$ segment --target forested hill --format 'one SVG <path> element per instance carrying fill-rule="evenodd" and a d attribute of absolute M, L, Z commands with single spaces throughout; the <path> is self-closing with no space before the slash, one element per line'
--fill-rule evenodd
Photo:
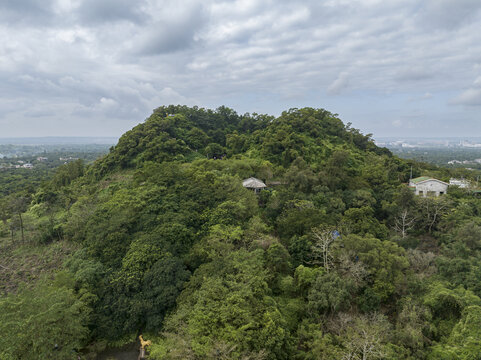
<path fill-rule="evenodd" d="M 0 300 L 0 359 L 70 359 L 77 350 L 82 358 L 91 358 L 102 346 L 129 343 L 141 333 L 151 341 L 150 359 L 475 359 L 481 352 L 479 341 L 481 322 L 481 229 L 480 224 L 481 200 L 472 192 L 450 187 L 447 195 L 437 198 L 416 198 L 405 184 L 412 176 L 429 175 L 445 181 L 454 174 L 448 170 L 398 158 L 324 109 L 289 109 L 279 117 L 254 114 L 240 115 L 225 106 L 214 110 L 174 106 L 158 107 L 149 119 L 124 134 L 108 155 L 84 169 L 80 163 L 67 164 L 37 190 L 35 195 L 2 212 L 0 271 L 2 296 Z M 269 185 L 258 194 L 242 186 L 242 180 L 254 176 Z M 43 253 L 47 259 L 33 270 L 20 265 L 32 259 L 32 252 Z"/>
<path fill-rule="evenodd" d="M 156 109 L 151 117 L 122 136 L 118 144 L 107 158 L 103 160 L 99 170 L 134 167 L 147 161 L 161 162 L 166 161 L 191 161 L 197 158 L 220 158 L 226 156 L 231 159 L 234 155 L 243 155 L 248 157 L 269 160 L 273 165 L 287 167 L 296 159 L 301 157 L 310 163 L 318 164 L 329 157 L 334 150 L 347 149 L 358 152 L 368 151 L 381 155 L 391 155 L 387 149 L 376 147 L 369 136 L 362 135 L 359 131 L 343 124 L 341 120 L 326 110 L 309 108 L 288 110 L 277 119 L 271 116 L 254 114 L 239 115 L 229 108 L 221 107 L 214 111 L 183 106 L 168 106 Z"/>

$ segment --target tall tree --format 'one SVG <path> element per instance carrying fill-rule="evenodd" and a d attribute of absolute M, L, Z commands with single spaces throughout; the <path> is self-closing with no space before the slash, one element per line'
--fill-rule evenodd
<path fill-rule="evenodd" d="M 17 215 L 18 216 L 19 224 L 21 232 L 22 242 L 25 242 L 24 229 L 24 224 L 22 214 L 27 210 L 29 202 L 29 199 L 25 196 L 20 195 L 18 196 L 13 196 L 10 201 L 9 206 L 12 213 Z"/>

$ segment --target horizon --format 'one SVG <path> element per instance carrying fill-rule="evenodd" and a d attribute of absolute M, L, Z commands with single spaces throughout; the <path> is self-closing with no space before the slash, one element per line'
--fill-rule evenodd
<path fill-rule="evenodd" d="M 88 136 L 77 137 L 73 136 L 41 136 L 35 137 L 0 137 L 0 145 L 32 146 L 53 145 L 115 145 L 118 141 L 120 137 L 110 137 Z"/>
<path fill-rule="evenodd" d="M 97 136 L 93 135 L 79 136 L 66 135 L 68 136 L 56 135 L 52 135 L 48 136 L 20 136 L 0 137 L 0 145 L 9 145 L 2 142 L 8 140 L 47 139 L 55 140 L 58 139 L 76 139 L 74 140 L 87 139 L 91 140 L 95 139 L 112 140 L 116 139 L 117 142 L 120 136 Z M 380 139 L 385 140 L 399 140 L 403 139 L 416 140 L 458 140 L 462 139 L 469 140 L 481 140 L 481 136 L 474 136 L 469 136 L 377 136 L 379 137 L 372 136 L 372 139 L 376 141 Z M 367 134 L 361 130 L 363 129 L 358 129 L 364 134 Z"/>

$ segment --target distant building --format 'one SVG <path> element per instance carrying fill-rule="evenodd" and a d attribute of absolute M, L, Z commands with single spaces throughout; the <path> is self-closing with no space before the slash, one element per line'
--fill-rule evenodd
<path fill-rule="evenodd" d="M 246 188 L 254 190 L 256 193 L 265 188 L 266 188 L 266 184 L 262 181 L 256 178 L 252 177 L 243 181 L 243 186 Z"/>
<path fill-rule="evenodd" d="M 439 180 L 424 176 L 416 178 L 410 180 L 409 185 L 411 187 L 414 189 L 416 195 L 423 196 L 423 197 L 430 196 L 437 196 L 441 195 L 446 194 L 449 184 Z"/>
<path fill-rule="evenodd" d="M 61 157 L 58 159 L 61 161 L 65 161 L 65 163 L 72 161 L 75 161 L 79 159 L 77 158 L 76 158 L 69 156 L 71 157 L 65 157 L 67 158 Z"/>
<path fill-rule="evenodd" d="M 37 157 L 37 161 L 41 162 L 46 161 L 49 159 L 46 157 Z"/>
<path fill-rule="evenodd" d="M 28 163 L 27 163 L 23 165 L 23 168 L 29 169 L 33 169 L 34 167 L 32 164 Z"/>
<path fill-rule="evenodd" d="M 459 179 L 451 178 L 449 181 L 449 185 L 452 186 L 457 186 L 460 188 L 469 188 L 470 186 L 470 182 L 467 180 L 463 179 Z"/>

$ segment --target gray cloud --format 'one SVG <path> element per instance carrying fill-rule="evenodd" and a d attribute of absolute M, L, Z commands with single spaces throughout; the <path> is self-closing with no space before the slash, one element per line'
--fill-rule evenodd
<path fill-rule="evenodd" d="M 436 28 L 452 29 L 457 28 L 470 22 L 473 21 L 481 8 L 481 2 L 477 0 L 429 0 L 424 3 L 424 11 L 419 18 L 424 22 L 425 25 L 432 26 Z"/>
<path fill-rule="evenodd" d="M 47 129 L 33 124 L 44 121 L 58 134 L 80 134 L 119 135 L 149 115 L 152 109 L 162 104 L 177 103 L 214 107 L 221 105 L 235 106 L 238 111 L 279 113 L 288 107 L 311 106 L 328 108 L 367 132 L 399 132 L 408 117 L 417 112 L 423 97 L 422 121 L 439 122 L 444 130 L 452 117 L 462 115 L 471 128 L 481 130 L 472 106 L 481 102 L 480 87 L 472 81 L 481 74 L 481 60 L 479 52 L 481 16 L 478 1 L 416 0 L 330 0 L 326 1 L 186 0 L 181 3 L 171 0 L 142 0 L 137 2 L 124 0 L 34 0 L 16 1 L 8 0 L 0 3 L 0 130 L 4 136 L 36 130 L 31 136 Z"/>
<path fill-rule="evenodd" d="M 396 79 L 403 82 L 415 82 L 422 81 L 433 78 L 436 76 L 432 68 L 424 68 L 417 65 L 412 65 L 409 67 L 403 67 L 398 70 L 396 74 Z"/>
<path fill-rule="evenodd" d="M 115 21 L 129 21 L 135 23 L 143 23 L 149 16 L 144 10 L 147 5 L 146 1 L 140 0 L 135 1 L 127 0 L 84 0 L 77 9 L 77 13 L 81 21 L 90 24 L 98 24 L 107 23 Z"/>
<path fill-rule="evenodd" d="M 2 0 L 0 3 L 0 19 L 3 23 L 16 26 L 23 25 L 39 25 L 48 23 L 54 17 L 54 0 Z"/>
<path fill-rule="evenodd" d="M 205 23 L 206 15 L 201 4 L 193 4 L 191 8 L 183 9 L 179 9 L 173 14 L 169 12 L 173 9 L 167 7 L 159 14 L 149 26 L 145 28 L 135 40 L 137 44 L 134 47 L 134 54 L 149 56 L 170 53 L 190 48 L 196 40 L 196 34 L 202 27 Z"/>

